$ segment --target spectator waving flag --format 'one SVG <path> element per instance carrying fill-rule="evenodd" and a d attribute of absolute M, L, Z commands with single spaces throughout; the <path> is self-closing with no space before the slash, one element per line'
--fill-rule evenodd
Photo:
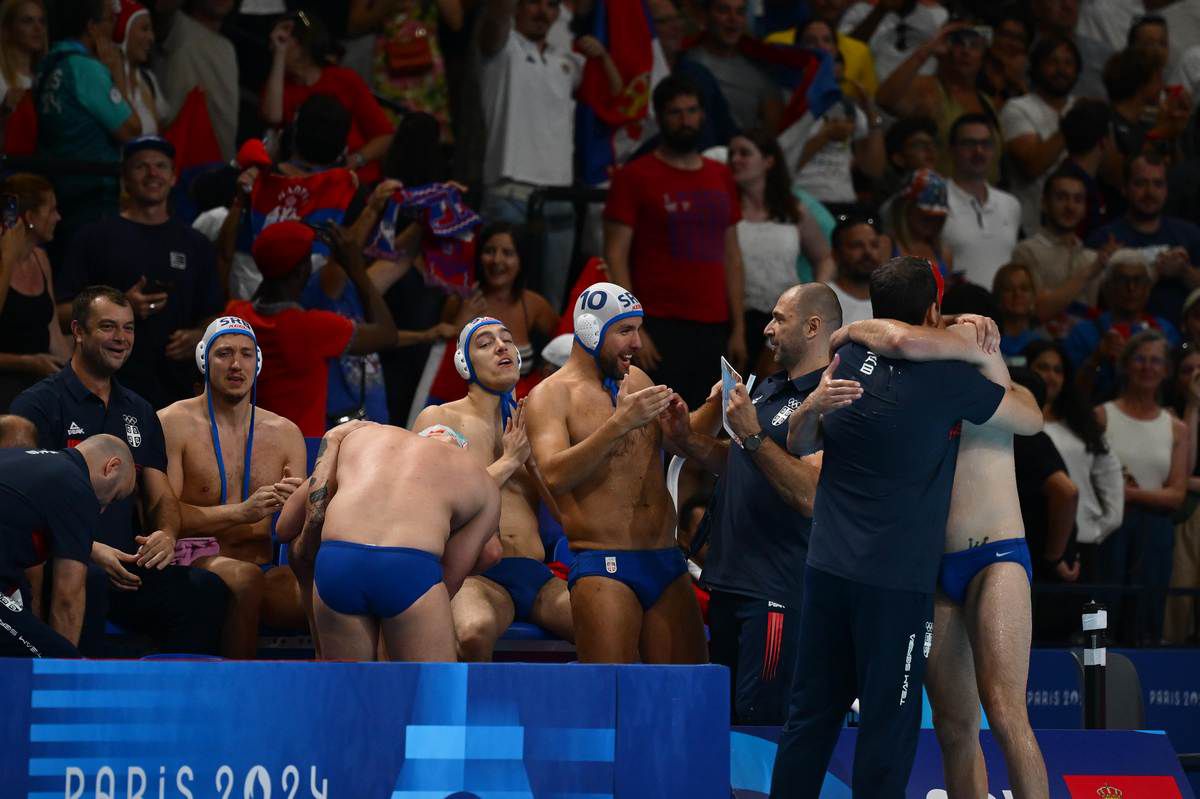
<path fill-rule="evenodd" d="M 652 88 L 669 71 L 643 0 L 597 0 L 594 7 L 592 35 L 607 49 L 621 76 L 623 88 L 619 94 L 613 94 L 600 59 L 592 58 L 587 61 L 577 94 L 576 145 L 583 183 L 597 186 L 610 180 L 611 170 L 623 162 L 657 131 L 650 110 Z"/>
<path fill-rule="evenodd" d="M 178 113 L 163 135 L 176 149 L 175 169 L 178 180 L 172 197 L 175 216 L 190 224 L 199 213 L 190 190 L 192 181 L 201 174 L 222 165 L 220 148 L 215 134 L 203 89 L 197 86 L 186 95 Z"/>
<path fill-rule="evenodd" d="M 481 217 L 464 203 L 457 188 L 444 182 L 414 187 L 407 187 L 396 192 L 390 200 L 381 215 L 379 224 L 366 252 L 373 257 L 396 261 L 401 254 L 395 250 L 394 241 L 401 214 L 406 211 L 415 211 L 423 227 L 422 248 L 426 268 L 424 273 L 427 283 L 466 296 L 474 286 L 472 270 L 474 230 L 482 223 Z"/>
<path fill-rule="evenodd" d="M 777 82 L 790 92 L 780 123 L 779 142 L 785 153 L 791 153 L 797 146 L 802 147 L 813 125 L 829 108 L 844 99 L 835 77 L 833 59 L 829 54 L 797 45 L 770 44 L 744 36 L 738 46 L 742 54 L 769 71 Z"/>
<path fill-rule="evenodd" d="M 253 186 L 250 205 L 250 230 L 254 239 L 266 227 L 276 222 L 288 220 L 300 221 L 313 226 L 320 226 L 331 221 L 341 224 L 345 210 L 356 193 L 358 183 L 352 172 L 343 168 L 334 168 L 307 175 L 289 176 L 273 173 L 261 173 Z M 327 254 L 329 249 L 319 241 L 314 247 L 314 253 Z"/>

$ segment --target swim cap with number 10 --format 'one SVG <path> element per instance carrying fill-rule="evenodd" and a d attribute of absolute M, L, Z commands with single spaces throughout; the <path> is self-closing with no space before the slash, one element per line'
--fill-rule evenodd
<path fill-rule="evenodd" d="M 573 309 L 574 330 L 576 339 L 586 351 L 594 354 L 601 348 L 606 332 L 611 325 L 623 319 L 644 316 L 641 304 L 633 294 L 621 286 L 606 282 L 594 283 L 582 292 Z"/>

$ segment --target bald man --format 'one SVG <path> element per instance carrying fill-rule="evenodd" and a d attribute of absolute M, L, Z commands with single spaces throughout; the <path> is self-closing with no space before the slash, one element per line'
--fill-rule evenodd
<path fill-rule="evenodd" d="M 92 549 L 92 537 L 99 526 L 100 513 L 109 503 L 129 496 L 135 487 L 134 461 L 127 444 L 112 435 L 96 435 L 74 448 L 60 451 L 0 449 L 0 657 L 76 657 L 85 604 L 85 582 Z M 48 624 L 33 614 L 20 590 L 24 571 L 49 559 L 53 561 L 54 577 Z M 138 557 L 129 553 L 130 562 Z"/>
<path fill-rule="evenodd" d="M 842 325 L 841 307 L 835 293 L 825 284 L 811 283 L 790 288 L 779 297 L 763 335 L 779 371 L 755 385 L 753 397 L 740 382 L 734 389 L 726 414 L 738 442 L 719 440 L 682 428 L 674 436 L 689 436 L 688 447 L 707 470 L 722 476 L 710 505 L 710 545 L 702 578 L 711 590 L 709 613 L 711 661 L 729 667 L 735 724 L 783 724 L 795 666 L 804 571 L 821 457 L 820 453 L 796 459 L 786 451 L 789 417 L 816 387 L 829 360 L 829 336 Z"/>

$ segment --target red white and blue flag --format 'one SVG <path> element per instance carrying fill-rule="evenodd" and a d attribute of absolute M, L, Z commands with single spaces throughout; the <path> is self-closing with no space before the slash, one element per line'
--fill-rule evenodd
<path fill-rule="evenodd" d="M 651 110 L 651 94 L 654 86 L 670 72 L 654 31 L 649 11 L 642 0 L 597 0 L 594 7 L 592 35 L 606 47 L 620 74 L 624 88 L 615 96 L 599 59 L 589 59 L 585 65 L 580 86 L 577 91 L 576 148 L 579 159 L 579 174 L 583 183 L 593 186 L 608 183 L 613 171 L 658 131 Z"/>
<path fill-rule="evenodd" d="M 173 121 L 161 135 L 175 147 L 175 170 L 178 180 L 172 196 L 174 216 L 190 224 L 199 213 L 190 189 L 194 179 L 203 173 L 222 167 L 223 161 L 218 141 L 212 123 L 203 89 L 197 86 L 189 91 Z"/>

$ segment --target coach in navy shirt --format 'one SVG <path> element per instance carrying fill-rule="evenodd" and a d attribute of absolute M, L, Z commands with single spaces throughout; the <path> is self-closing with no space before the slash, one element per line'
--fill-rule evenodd
<path fill-rule="evenodd" d="M 824 284 L 812 283 L 788 289 L 778 300 L 764 334 L 781 370 L 755 385 L 753 399 L 739 383 L 727 409 L 729 423 L 741 445 L 693 434 L 688 437 L 689 449 L 708 470 L 721 476 L 708 510 L 710 545 L 701 579 L 711 591 L 709 608 L 710 660 L 729 668 L 734 722 L 782 724 L 786 716 L 796 657 L 804 570 L 819 465 L 814 460 L 794 458 L 786 449 L 788 418 L 815 387 L 829 359 L 829 335 L 841 325 L 841 310 L 835 293 Z M 714 417 L 719 413 L 719 401 L 708 407 Z"/>
<path fill-rule="evenodd" d="M 102 507 L 113 500 L 127 497 L 134 489 L 135 474 L 132 456 L 124 442 L 111 436 L 96 436 L 76 449 L 63 451 L 0 449 L 0 657 L 76 657 L 85 600 L 86 569 L 90 560 L 93 535 L 98 526 Z M 52 559 L 54 572 L 53 590 L 46 624 L 31 612 L 32 598 L 21 595 L 26 570 Z"/>
<path fill-rule="evenodd" d="M 855 343 L 842 347 L 814 391 L 790 420 L 789 449 L 801 455 L 823 445 L 823 462 L 816 496 L 804 590 L 795 693 L 778 749 L 771 797 L 818 796 L 845 712 L 855 696 L 861 700 L 861 724 L 857 738 L 852 790 L 855 797 L 903 797 L 912 766 L 920 720 L 923 673 L 932 638 L 932 601 L 943 545 L 962 419 L 1027 435 L 1041 428 L 1041 414 L 1032 399 L 988 381 L 970 364 L 954 361 L 920 363 L 882 358 Z M 894 318 L 912 324 L 940 325 L 940 283 L 926 260 L 902 255 L 881 266 L 872 275 L 870 289 L 875 318 Z"/>
<path fill-rule="evenodd" d="M 25 391 L 12 403 L 11 412 L 31 420 L 38 429 L 39 446 L 48 449 L 71 448 L 94 434 L 108 433 L 124 440 L 132 451 L 138 474 L 138 495 L 149 530 L 143 532 L 133 497 L 114 503 L 103 516 L 92 553 L 93 565 L 88 575 L 88 606 L 80 648 L 86 655 L 102 655 L 105 618 L 153 637 L 163 651 L 217 653 L 228 594 L 220 578 L 207 571 L 171 565 L 179 523 L 179 507 L 166 476 L 167 464 L 163 434 L 155 411 L 145 400 L 112 378 L 128 357 L 134 340 L 133 311 L 123 293 L 108 287 L 88 287 L 78 294 L 72 306 L 72 333 L 76 348 L 69 365 Z"/>

